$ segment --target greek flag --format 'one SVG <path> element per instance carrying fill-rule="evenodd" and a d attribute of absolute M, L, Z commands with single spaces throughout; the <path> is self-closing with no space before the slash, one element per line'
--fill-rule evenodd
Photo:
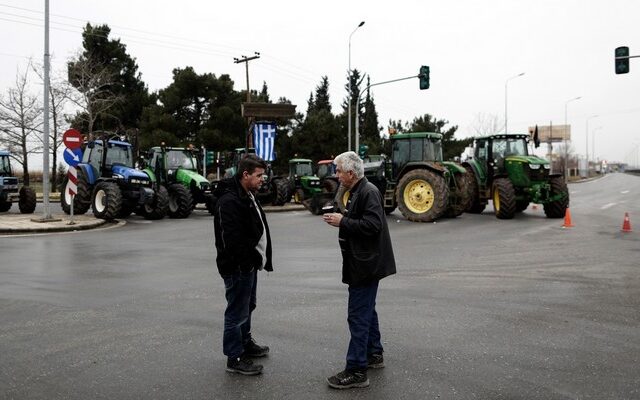
<path fill-rule="evenodd" d="M 271 161 L 275 160 L 275 153 L 274 149 L 276 132 L 276 124 L 271 122 L 259 122 L 254 125 L 253 133 L 255 150 L 257 155 L 266 161 Z"/>

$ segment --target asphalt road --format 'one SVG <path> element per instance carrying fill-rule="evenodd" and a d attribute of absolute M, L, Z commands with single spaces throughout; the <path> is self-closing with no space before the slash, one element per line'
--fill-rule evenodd
<path fill-rule="evenodd" d="M 377 304 L 385 349 L 385 369 L 370 372 L 371 388 L 341 392 L 329 389 L 323 379 L 343 368 L 348 338 L 346 319 L 346 287 L 341 283 L 336 230 L 304 211 L 268 214 L 274 242 L 275 273 L 259 275 L 258 308 L 254 316 L 254 334 L 258 341 L 272 346 L 262 377 L 248 377 L 226 374 L 221 347 L 225 287 L 215 268 L 211 216 L 199 210 L 187 220 L 146 221 L 134 216 L 122 227 L 75 233 L 0 238 L 0 399 L 233 399 L 640 399 L 640 235 L 620 232 L 625 212 L 630 212 L 632 227 L 640 223 L 640 177 L 614 174 L 592 182 L 570 185 L 573 229 L 561 229 L 562 220 L 545 219 L 543 211 L 529 209 L 509 222 L 495 219 L 490 206 L 485 213 L 425 224 L 407 222 L 396 212 L 388 217 L 399 273 L 382 281 Z"/>

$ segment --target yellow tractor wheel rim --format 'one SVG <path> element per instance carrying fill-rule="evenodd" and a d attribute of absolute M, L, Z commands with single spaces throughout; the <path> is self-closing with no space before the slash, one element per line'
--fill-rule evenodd
<path fill-rule="evenodd" d="M 294 202 L 297 203 L 301 203 L 301 200 L 298 192 L 295 192 L 294 195 Z"/>
<path fill-rule="evenodd" d="M 412 212 L 418 214 L 424 213 L 430 210 L 433 206 L 435 196 L 433 188 L 427 181 L 421 179 L 417 179 L 410 182 L 405 188 L 403 195 L 404 202 L 407 208 Z"/>
<path fill-rule="evenodd" d="M 494 209 L 497 211 L 501 210 L 500 209 L 500 197 L 499 190 L 496 188 L 494 188 L 493 199 Z"/>

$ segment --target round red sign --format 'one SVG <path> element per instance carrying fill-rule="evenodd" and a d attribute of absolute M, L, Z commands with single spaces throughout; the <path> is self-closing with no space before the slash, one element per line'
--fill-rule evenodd
<path fill-rule="evenodd" d="M 80 132 L 74 129 L 68 129 L 63 135 L 63 142 L 67 148 L 73 150 L 81 147 L 82 141 L 82 136 Z"/>

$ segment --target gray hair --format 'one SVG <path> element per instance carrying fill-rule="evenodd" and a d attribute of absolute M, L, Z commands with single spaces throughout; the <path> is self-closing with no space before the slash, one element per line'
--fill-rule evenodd
<path fill-rule="evenodd" d="M 339 167 L 345 172 L 352 171 L 358 179 L 364 177 L 364 165 L 362 159 L 353 151 L 348 151 L 338 155 L 334 160 L 334 164 Z"/>

